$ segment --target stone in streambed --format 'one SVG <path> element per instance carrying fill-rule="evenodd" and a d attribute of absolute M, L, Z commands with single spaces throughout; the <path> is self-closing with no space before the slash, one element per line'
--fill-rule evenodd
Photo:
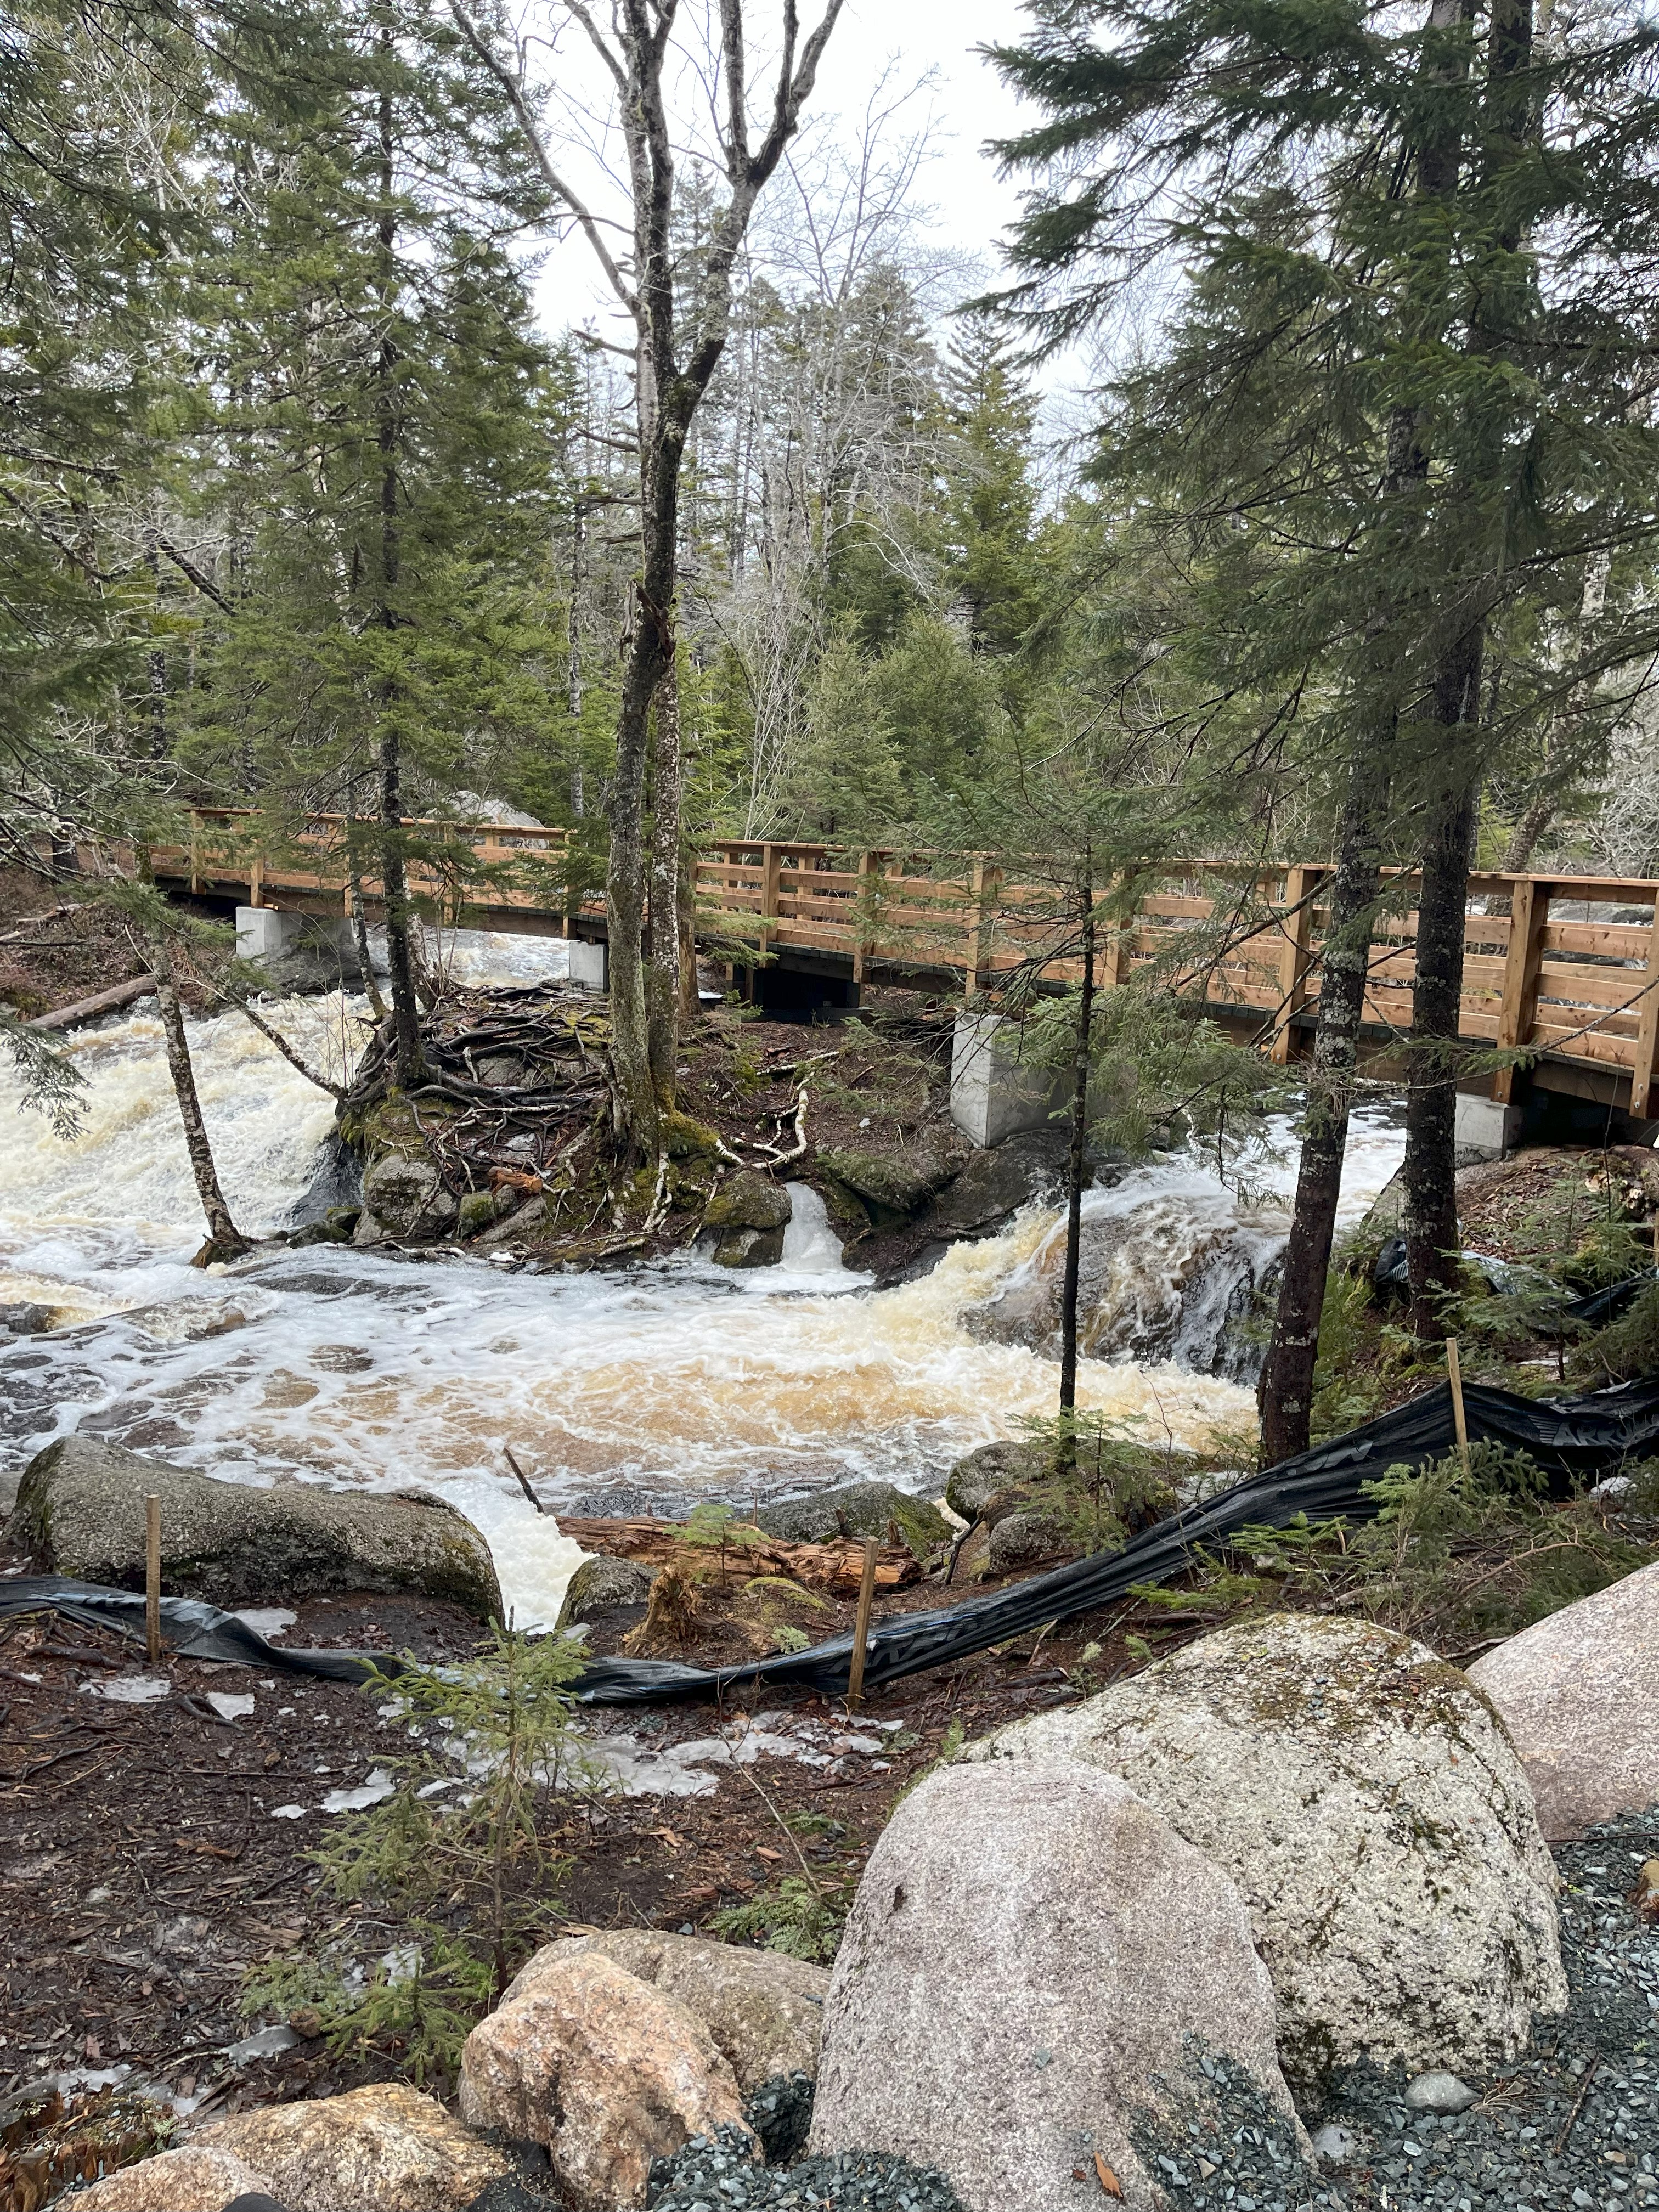
<path fill-rule="evenodd" d="M 106 2175 L 72 2199 L 77 2212 L 208 2212 L 245 2195 L 276 2196 L 276 2182 L 230 2152 L 194 2145 L 160 2154 Z"/>
<path fill-rule="evenodd" d="M 363 1173 L 362 1209 L 354 1241 L 370 1242 L 364 1223 L 372 1221 L 382 1237 L 410 1241 L 430 1241 L 448 1234 L 457 1224 L 460 1203 L 445 1185 L 432 1160 L 393 1152 L 374 1160 Z"/>
<path fill-rule="evenodd" d="M 1595 1823 L 1659 1803 L 1659 1564 L 1648 1565 L 1525 1629 L 1475 1662 L 1468 1675 L 1502 1715 L 1533 1788 L 1544 1833 L 1553 1841 L 1573 1840 Z"/>
<path fill-rule="evenodd" d="M 757 1525 L 768 1534 L 789 1542 L 822 1543 L 841 1536 L 886 1538 L 890 1523 L 896 1523 L 905 1543 L 918 1558 L 925 1558 L 952 1541 L 952 1528 L 933 1504 L 885 1482 L 875 1481 L 839 1486 L 768 1504 L 757 1513 Z"/>
<path fill-rule="evenodd" d="M 1152 2212 L 1155 2183 L 1133 2139 L 1144 2119 L 1208 2106 L 1206 2058 L 1228 2057 L 1249 2077 L 1297 2145 L 1306 2150 L 1275 2056 L 1273 1991 L 1252 1946 L 1249 1913 L 1231 1882 L 1121 1783 L 1082 1765 L 952 1765 L 933 1774 L 901 1802 L 869 1856 L 826 1996 L 811 2152 L 889 2151 L 946 2174 L 967 2212 L 1063 2212 L 1103 2201 L 1095 2160 L 1111 2168 L 1131 2212 Z"/>
<path fill-rule="evenodd" d="M 647 1604 L 651 1587 L 659 1571 L 630 1559 L 597 1554 L 583 1559 L 572 1575 L 556 1624 L 556 1632 L 562 1632 L 610 1608 Z"/>
<path fill-rule="evenodd" d="M 509 1984 L 499 2006 L 469 2034 L 462 2057 L 459 2110 L 466 2124 L 547 2148 L 556 2185 L 575 2212 L 611 2212 L 643 2204 L 653 2160 L 673 2155 L 695 2136 L 711 2136 L 721 2126 L 743 2130 L 741 2100 L 732 2069 L 699 2018 L 598 1951 L 563 1942 L 544 1948 Z"/>
<path fill-rule="evenodd" d="M 924 1144 L 914 1151 L 891 1154 L 834 1149 L 818 1154 L 818 1164 L 823 1175 L 855 1196 L 878 1225 L 912 1217 L 955 1176 L 962 1156 Z"/>
<path fill-rule="evenodd" d="M 1000 1226 L 1024 1205 L 1058 1200 L 1065 1184 L 1070 1139 L 1063 1129 L 1037 1129 L 1013 1133 L 997 1145 L 974 1152 L 956 1177 L 935 1197 L 925 1218 L 926 1227 L 947 1238 L 983 1236 Z"/>
<path fill-rule="evenodd" d="M 478 2140 L 432 2099 L 404 2084 L 386 2083 L 329 2098 L 256 2108 L 200 2130 L 192 2146 L 228 2151 L 270 2179 L 266 2185 L 289 2212 L 452 2212 L 471 2205 L 491 2183 L 507 2179 L 514 2169 L 502 2153 Z M 198 2199 L 200 2212 L 223 2199 Z"/>
<path fill-rule="evenodd" d="M 489 1547 L 480 1532 L 453 1508 L 432 1494 L 338 1492 L 295 1482 L 265 1490 L 226 1482 L 86 1437 L 69 1436 L 46 1448 L 25 1470 L 8 1534 L 32 1551 L 42 1569 L 135 1591 L 144 1583 L 146 1494 L 161 1498 L 163 1593 L 202 1598 L 222 1607 L 348 1592 L 414 1592 L 456 1604 L 481 1619 L 501 1619 L 503 1605 Z"/>
<path fill-rule="evenodd" d="M 715 1244 L 712 1256 L 716 1264 L 734 1268 L 760 1267 L 777 1265 L 782 1259 L 785 1231 L 781 1227 L 770 1229 L 734 1228 L 721 1234 Z"/>
<path fill-rule="evenodd" d="M 715 1231 L 738 1230 L 769 1231 L 785 1227 L 792 1218 L 793 1202 L 788 1188 L 747 1169 L 732 1173 L 710 1198 L 704 1217 L 704 1227 Z"/>
<path fill-rule="evenodd" d="M 1559 1944 L 1554 1870 L 1519 1761 L 1490 1705 L 1469 1680 L 1413 1641 L 1370 1624 L 1282 1613 L 1231 1626 L 1079 1705 L 1007 1727 L 969 1749 L 969 1759 L 1081 1762 L 1118 1777 L 1238 1884 L 1279 2000 L 1280 2054 L 1291 2077 L 1309 2081 L 1358 2061 L 1484 2071 L 1526 2047 L 1535 2015 L 1559 2013 L 1567 2000 Z"/>

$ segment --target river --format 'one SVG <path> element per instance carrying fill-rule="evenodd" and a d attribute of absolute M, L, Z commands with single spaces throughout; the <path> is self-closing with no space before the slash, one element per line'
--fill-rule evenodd
<path fill-rule="evenodd" d="M 1053 1407 L 1056 1367 L 1022 1343 L 990 1340 L 971 1322 L 1054 1266 L 1057 1217 L 1034 1206 L 994 1238 L 957 1245 L 926 1278 L 882 1291 L 845 1267 L 815 1194 L 800 1191 L 781 1267 L 735 1274 L 689 1253 L 649 1267 L 586 1273 L 538 1273 L 446 1252 L 393 1259 L 330 1245 L 278 1249 L 204 1275 L 187 1264 L 203 1234 L 152 1005 L 71 1037 L 65 1047 L 88 1082 L 82 1132 L 67 1143 L 17 1104 L 15 1077 L 0 1072 L 0 1303 L 35 1302 L 53 1309 L 48 1333 L 0 1340 L 0 1456 L 14 1468 L 57 1436 L 79 1429 L 237 1481 L 432 1487 L 471 1517 L 490 1540 L 506 1599 L 523 1626 L 550 1621 L 580 1552 L 525 1500 L 504 1460 L 510 1446 L 552 1507 L 617 1490 L 748 1499 L 826 1480 L 884 1477 L 935 1496 L 955 1455 Z M 1194 1273 L 1198 1252 L 1258 1269 L 1283 1237 L 1293 1160 L 1258 1162 L 1243 1201 L 1192 1156 L 1153 1164 L 1085 1201 L 1109 1254 L 1079 1379 L 1079 1402 L 1120 1418 L 1133 1435 L 1193 1447 L 1254 1425 L 1253 1395 L 1204 1364 L 1222 1273 Z M 191 1023 L 198 1085 L 224 1187 L 245 1230 L 288 1227 L 319 1203 L 334 1107 L 236 1015 Z M 1402 1139 L 1389 1112 L 1362 1115 L 1350 1152 L 1342 1212 L 1354 1219 L 1398 1165 Z M 272 1018 L 315 1064 L 343 1065 L 350 1010 L 338 996 L 283 1002 Z M 562 945 L 483 939 L 462 944 L 456 965 L 477 981 L 556 971 Z"/>

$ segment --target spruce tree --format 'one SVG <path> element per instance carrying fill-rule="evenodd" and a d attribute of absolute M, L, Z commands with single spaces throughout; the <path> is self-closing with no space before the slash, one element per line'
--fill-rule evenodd
<path fill-rule="evenodd" d="M 1483 720 L 1482 656 L 1492 640 L 1524 635 L 1536 594 L 1571 592 L 1599 549 L 1649 547 L 1656 432 L 1642 361 L 1655 301 L 1641 240 L 1655 212 L 1655 28 L 1623 6 L 1535 39 L 1528 0 L 1434 1 L 1414 20 L 1358 0 L 1328 0 L 1292 15 L 1275 5 L 1037 0 L 1033 35 L 996 59 L 1047 119 L 1002 151 L 1042 179 L 1016 237 L 1023 281 L 1006 304 L 1055 341 L 1121 316 L 1136 296 L 1167 305 L 1166 334 L 1119 378 L 1106 448 L 1232 589 L 1212 625 L 1228 680 L 1274 696 L 1286 768 L 1325 793 L 1336 859 L 1297 1217 L 1263 1394 L 1264 1449 L 1274 1457 L 1305 1443 L 1313 1363 L 1375 921 L 1397 894 L 1376 873 L 1385 860 L 1420 864 L 1407 1203 L 1418 1326 L 1433 1329 L 1455 1241 L 1451 1139 L 1467 872 L 1476 795 L 1491 757 L 1560 686 L 1516 656 L 1503 721 Z M 1595 651 L 1611 667 L 1641 648 L 1649 617 L 1634 605 L 1615 611 Z"/>

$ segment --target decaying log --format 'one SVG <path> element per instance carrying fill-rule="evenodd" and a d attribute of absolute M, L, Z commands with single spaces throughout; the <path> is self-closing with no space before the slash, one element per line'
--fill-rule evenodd
<path fill-rule="evenodd" d="M 728 1580 L 763 1575 L 785 1576 L 809 1588 L 856 1598 L 863 1573 L 865 1547 L 861 1539 L 837 1539 L 820 1544 L 796 1543 L 769 1536 L 748 1524 L 735 1524 L 725 1548 Z M 559 1516 L 558 1530 L 591 1553 L 634 1559 L 684 1574 L 720 1563 L 720 1550 L 714 1543 L 688 1543 L 675 1523 L 644 1517 L 617 1520 Z M 907 1547 L 882 1547 L 877 1553 L 876 1587 L 891 1589 L 920 1579 L 921 1567 Z"/>

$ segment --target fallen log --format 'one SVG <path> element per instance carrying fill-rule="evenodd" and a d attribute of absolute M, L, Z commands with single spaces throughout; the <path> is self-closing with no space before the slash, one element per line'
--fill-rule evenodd
<path fill-rule="evenodd" d="M 862 1539 L 839 1539 L 817 1544 L 793 1542 L 769 1536 L 750 1524 L 733 1524 L 725 1550 L 727 1577 L 785 1576 L 811 1589 L 856 1597 L 864 1569 L 865 1547 Z M 718 1544 L 688 1541 L 677 1523 L 645 1517 L 620 1520 L 556 1516 L 559 1530 L 590 1553 L 634 1559 L 658 1567 L 675 1566 L 684 1574 L 720 1561 Z M 920 1579 L 921 1566 L 906 1547 L 882 1547 L 877 1553 L 876 1587 L 891 1589 Z"/>
<path fill-rule="evenodd" d="M 156 990 L 155 975 L 148 973 L 64 1007 L 58 1008 L 28 1021 L 24 1026 L 35 1030 L 55 1031 L 106 1012 L 116 1011 Z"/>

